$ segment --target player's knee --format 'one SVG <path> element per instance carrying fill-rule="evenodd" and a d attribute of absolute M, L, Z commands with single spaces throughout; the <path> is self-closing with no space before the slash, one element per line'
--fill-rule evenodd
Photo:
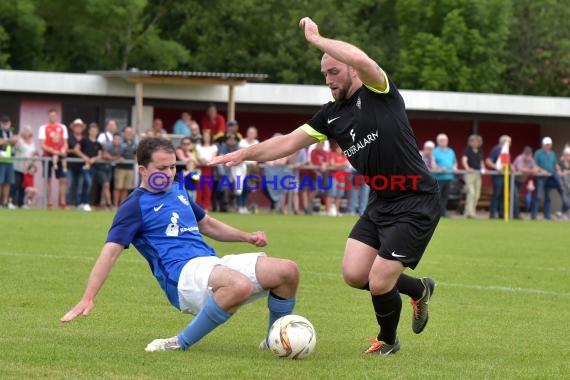
<path fill-rule="evenodd" d="M 387 293 L 394 288 L 394 284 L 391 283 L 381 278 L 370 278 L 369 283 L 370 292 L 373 294 L 383 294 Z"/>
<path fill-rule="evenodd" d="M 356 272 L 348 270 L 345 267 L 343 270 L 343 278 L 346 284 L 350 286 L 355 288 L 359 288 L 359 289 L 366 285 L 368 281 L 368 277 Z"/>
<path fill-rule="evenodd" d="M 245 277 L 235 280 L 231 287 L 234 299 L 240 303 L 245 301 L 252 295 L 253 291 L 253 284 Z"/>
<path fill-rule="evenodd" d="M 280 264 L 282 268 L 283 272 L 283 282 L 294 285 L 298 285 L 300 275 L 298 265 L 294 261 L 288 260 L 283 260 L 281 264 Z"/>

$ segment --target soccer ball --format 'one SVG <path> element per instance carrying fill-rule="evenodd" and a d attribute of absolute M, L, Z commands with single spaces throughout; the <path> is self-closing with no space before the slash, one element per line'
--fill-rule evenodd
<path fill-rule="evenodd" d="M 314 349 L 316 342 L 316 333 L 312 324 L 304 317 L 296 315 L 287 315 L 276 320 L 269 330 L 268 339 L 269 348 L 275 356 L 292 359 L 301 359 L 310 355 Z"/>

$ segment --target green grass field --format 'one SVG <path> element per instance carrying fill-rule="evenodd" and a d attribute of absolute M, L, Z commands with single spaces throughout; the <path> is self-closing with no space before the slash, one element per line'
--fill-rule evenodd
<path fill-rule="evenodd" d="M 439 283 L 430 306 L 430 323 L 420 336 L 411 332 L 411 309 L 405 299 L 399 331 L 402 351 L 390 357 L 362 356 L 361 352 L 377 329 L 368 294 L 345 286 L 339 272 L 345 239 L 356 219 L 273 215 L 217 215 L 221 219 L 246 230 L 265 229 L 269 236 L 268 254 L 297 260 L 302 276 L 296 312 L 310 319 L 317 329 L 318 339 L 314 354 L 305 360 L 295 361 L 279 359 L 256 348 L 266 329 L 267 312 L 264 300 L 246 306 L 229 321 L 186 352 L 145 353 L 143 348 L 154 338 L 174 336 L 189 322 L 191 317 L 178 312 L 169 305 L 143 258 L 133 249 L 124 252 L 96 301 L 95 308 L 90 316 L 64 326 L 57 320 L 80 299 L 90 270 L 98 254 L 112 218 L 111 212 L 92 213 L 0 210 L 0 327 L 0 379 L 48 378 L 151 379 L 234 379 L 385 379 L 458 379 L 462 378 L 517 379 L 570 378 L 570 348 L 568 326 L 570 322 L 570 259 L 569 224 L 550 222 L 501 222 L 485 220 L 442 220 L 416 274 L 433 276 Z M 247 244 L 216 244 L 219 254 L 253 251 Z"/>

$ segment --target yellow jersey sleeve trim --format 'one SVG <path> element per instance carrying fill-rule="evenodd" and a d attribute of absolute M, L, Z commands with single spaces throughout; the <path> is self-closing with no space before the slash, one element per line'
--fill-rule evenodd
<path fill-rule="evenodd" d="M 390 87 L 388 79 L 386 74 L 380 67 L 379 70 L 381 70 L 383 77 L 384 75 L 385 85 L 385 89 L 379 89 L 365 84 L 366 87 L 372 91 L 379 94 L 386 94 L 390 91 Z"/>
<path fill-rule="evenodd" d="M 300 127 L 301 131 L 302 130 L 310 136 L 314 138 L 319 142 L 322 142 L 328 140 L 327 136 L 317 131 L 307 124 L 305 124 Z"/>

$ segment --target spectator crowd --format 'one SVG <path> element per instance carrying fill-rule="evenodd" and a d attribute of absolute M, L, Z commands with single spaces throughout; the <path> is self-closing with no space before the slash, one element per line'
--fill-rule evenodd
<path fill-rule="evenodd" d="M 333 216 L 345 214 L 353 215 L 362 214 L 366 206 L 370 189 L 367 185 L 354 183 L 355 173 L 341 147 L 333 141 L 315 144 L 307 149 L 302 149 L 289 157 L 267 163 L 247 162 L 235 167 L 208 166 L 208 162 L 215 156 L 258 144 L 258 130 L 250 125 L 242 136 L 237 120 L 226 121 L 213 104 L 209 105 L 200 124 L 184 111 L 172 127 L 173 134 L 167 134 L 161 119 L 155 118 L 149 130 L 138 136 L 130 125 L 119 128 L 116 120 L 107 120 L 102 129 L 95 121 L 87 124 L 81 119 L 74 119 L 68 127 L 60 122 L 57 111 L 49 110 L 46 124 L 39 127 L 37 147 L 30 126 L 23 126 L 17 133 L 8 116 L 0 117 L 0 204 L 6 208 L 28 208 L 34 206 L 39 193 L 34 181 L 37 171 L 44 173 L 48 208 L 61 207 L 89 211 L 93 209 L 115 209 L 137 185 L 135 158 L 138 140 L 147 137 L 163 137 L 172 139 L 176 146 L 177 170 L 185 178 L 184 185 L 189 193 L 205 210 L 243 213 L 256 212 L 260 204 L 268 202 L 274 212 L 301 214 L 322 213 Z M 459 159 L 449 144 L 448 136 L 442 133 L 436 136 L 435 141 L 426 141 L 419 154 L 439 182 L 442 216 L 447 216 L 451 197 L 460 198 L 460 212 L 467 218 L 475 218 L 482 189 L 482 176 L 490 173 L 492 186 L 489 209 L 489 218 L 503 218 L 504 168 L 500 159 L 501 149 L 512 142 L 509 136 L 501 136 L 497 144 L 484 155 L 482 136 L 470 135 Z M 515 175 L 512 213 L 515 219 L 521 219 L 521 204 L 535 220 L 541 207 L 545 219 L 567 219 L 570 206 L 570 144 L 565 146 L 560 157 L 552 149 L 552 138 L 545 137 L 540 148 L 535 151 L 527 146 L 512 161 L 511 170 Z M 292 186 L 266 186 L 261 183 L 262 176 L 269 178 L 289 179 Z M 562 200 L 560 209 L 552 213 L 551 191 L 556 191 Z M 349 186 L 338 181 L 341 177 L 353 181 Z M 212 180 L 205 187 L 204 177 Z M 41 165 L 36 161 L 42 156 Z"/>
<path fill-rule="evenodd" d="M 436 143 L 429 141 L 425 142 L 421 154 L 425 163 L 434 174 L 439 183 L 442 217 L 447 216 L 449 205 L 450 189 L 454 188 L 457 194 L 465 193 L 465 200 L 460 212 L 468 218 L 474 218 L 481 195 L 482 183 L 482 174 L 490 174 L 492 186 L 489 209 L 489 219 L 504 218 L 504 174 L 506 167 L 500 158 L 502 150 L 511 146 L 511 137 L 503 134 L 499 139 L 498 144 L 492 147 L 487 155 L 484 154 L 482 137 L 478 135 L 470 135 L 459 162 L 453 149 L 448 146 L 449 140 L 445 134 L 439 134 L 436 138 Z M 514 189 L 512 189 L 512 214 L 514 219 L 521 219 L 521 204 L 529 213 L 532 220 L 537 218 L 540 206 L 545 220 L 553 219 L 551 195 L 553 191 L 559 193 L 561 206 L 554 214 L 557 219 L 568 220 L 570 207 L 570 144 L 566 143 L 560 156 L 552 150 L 553 140 L 549 137 L 543 137 L 540 148 L 533 152 L 532 147 L 526 146 L 521 152 L 513 154 L 514 159 L 510 164 L 510 171 L 514 178 Z"/>

